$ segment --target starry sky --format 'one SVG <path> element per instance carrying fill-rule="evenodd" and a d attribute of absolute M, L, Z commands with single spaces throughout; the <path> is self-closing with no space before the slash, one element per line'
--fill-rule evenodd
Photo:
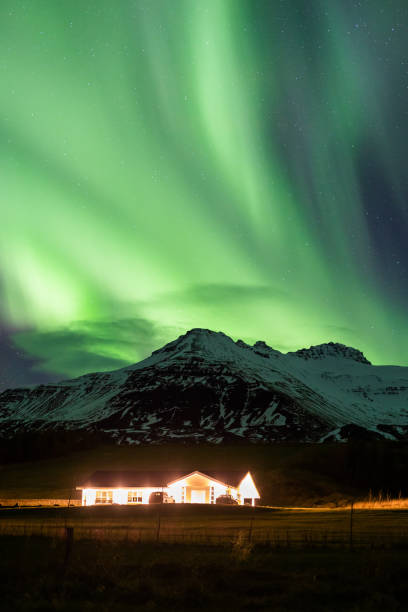
<path fill-rule="evenodd" d="M 408 5 L 406 0 L 128 0 L 2 0 L 0 7 L 1 208 L 0 229 L 0 388 L 50 381 L 99 370 L 110 370 L 133 363 L 192 327 L 209 328 L 252 343 L 259 339 L 284 352 L 332 340 L 361 349 L 373 363 L 408 365 L 407 203 L 408 81 Z"/>

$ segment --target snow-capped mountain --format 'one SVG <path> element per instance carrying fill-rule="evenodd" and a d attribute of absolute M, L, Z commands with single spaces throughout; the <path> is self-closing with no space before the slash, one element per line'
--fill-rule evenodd
<path fill-rule="evenodd" d="M 236 342 L 223 333 L 202 329 L 192 329 L 139 363 L 116 371 L 90 374 L 58 383 L 8 390 L 0 394 L 0 435 L 7 436 L 32 429 L 53 428 L 81 429 L 104 431 L 120 442 L 158 442 L 168 440 L 196 440 L 220 442 L 224 440 L 271 441 L 309 441 L 342 440 L 355 436 L 395 439 L 408 439 L 408 367 L 371 365 L 359 350 L 336 343 L 328 343 L 285 354 L 280 353 L 260 341 L 251 346 L 240 340 Z"/>

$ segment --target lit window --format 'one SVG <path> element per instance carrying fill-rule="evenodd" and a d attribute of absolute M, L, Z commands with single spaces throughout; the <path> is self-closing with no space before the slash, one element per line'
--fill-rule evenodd
<path fill-rule="evenodd" d="M 97 504 L 112 504 L 112 499 L 113 495 L 112 491 L 96 491 L 96 495 L 95 502 Z"/>
<path fill-rule="evenodd" d="M 128 491 L 128 503 L 142 503 L 142 492 L 137 490 L 131 490 L 133 491 Z"/>
<path fill-rule="evenodd" d="M 214 490 L 214 486 L 211 486 L 210 489 L 210 503 L 213 504 L 214 504 L 215 500 L 214 497 L 215 499 Z"/>

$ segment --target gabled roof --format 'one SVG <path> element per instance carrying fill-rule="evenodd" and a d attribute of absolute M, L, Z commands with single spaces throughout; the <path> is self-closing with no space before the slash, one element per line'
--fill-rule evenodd
<path fill-rule="evenodd" d="M 180 477 L 178 477 L 172 481 L 169 481 L 169 485 L 195 474 L 201 475 L 217 482 L 225 486 L 230 486 L 234 488 L 237 488 L 239 484 L 243 479 L 246 476 L 247 472 L 229 471 L 201 471 L 195 470 L 189 473 L 184 474 Z"/>
<path fill-rule="evenodd" d="M 248 472 L 234 471 L 201 471 L 195 470 L 191 471 L 187 470 L 183 471 L 127 471 L 111 470 L 109 471 L 96 471 L 86 480 L 77 487 L 77 489 L 94 488 L 119 488 L 166 487 L 170 484 L 197 473 L 216 481 L 226 486 L 230 486 L 236 488 Z"/>
<path fill-rule="evenodd" d="M 186 472 L 166 471 L 125 471 L 113 470 L 111 471 L 96 471 L 85 481 L 78 486 L 77 489 L 92 488 L 115 488 L 167 487 L 168 482 L 175 480 L 183 476 Z"/>

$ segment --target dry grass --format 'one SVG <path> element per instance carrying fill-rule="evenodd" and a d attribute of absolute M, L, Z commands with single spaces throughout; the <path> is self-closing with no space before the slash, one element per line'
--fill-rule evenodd
<path fill-rule="evenodd" d="M 73 528 L 75 539 L 118 540 L 141 542 L 157 541 L 170 543 L 227 544 L 234 542 L 257 544 L 265 543 L 277 547 L 311 547 L 316 546 L 345 547 L 350 546 L 350 509 L 296 509 L 205 506 L 166 505 L 159 508 L 150 506 L 139 507 L 39 508 L 0 509 L 0 535 L 42 535 L 63 537 L 67 527 Z M 357 547 L 377 547 L 408 546 L 408 511 L 403 509 L 354 509 L 352 517 L 352 546 Z"/>
<path fill-rule="evenodd" d="M 75 499 L 59 499 L 35 498 L 25 499 L 20 497 L 18 498 L 0 498 L 0 507 L 24 506 L 28 507 L 39 506 L 78 506 L 82 505 L 81 500 Z"/>
<path fill-rule="evenodd" d="M 403 498 L 400 493 L 399 497 L 394 498 L 388 495 L 383 495 L 381 492 L 378 496 L 374 496 L 370 493 L 366 500 L 358 501 L 353 504 L 354 509 L 365 509 L 369 510 L 382 509 L 396 509 L 394 510 L 403 509 L 408 509 L 408 498 Z"/>

